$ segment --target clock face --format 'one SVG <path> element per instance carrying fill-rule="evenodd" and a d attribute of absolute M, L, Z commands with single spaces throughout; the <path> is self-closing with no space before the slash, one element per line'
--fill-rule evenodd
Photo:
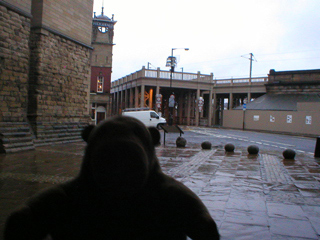
<path fill-rule="evenodd" d="M 104 33 L 108 32 L 108 27 L 103 26 L 99 26 L 98 29 L 100 32 Z"/>

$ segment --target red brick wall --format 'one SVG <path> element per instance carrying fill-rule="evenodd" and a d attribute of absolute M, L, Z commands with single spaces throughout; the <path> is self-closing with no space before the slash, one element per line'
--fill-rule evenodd
<path fill-rule="evenodd" d="M 90 92 L 97 92 L 97 80 L 100 73 L 101 71 L 104 78 L 103 92 L 106 93 L 110 93 L 111 77 L 111 67 L 91 67 L 91 81 Z"/>

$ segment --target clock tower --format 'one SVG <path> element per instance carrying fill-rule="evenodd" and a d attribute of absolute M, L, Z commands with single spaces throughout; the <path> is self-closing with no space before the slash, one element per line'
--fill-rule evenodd
<path fill-rule="evenodd" d="M 111 80 L 112 66 L 113 46 L 114 26 L 116 22 L 113 15 L 111 19 L 104 14 L 104 7 L 102 7 L 101 15 L 97 16 L 95 12 L 94 14 L 92 28 L 92 45 L 93 49 L 91 57 L 91 74 L 90 97 L 90 104 L 91 118 L 96 124 L 105 119 L 109 115 L 111 114 L 111 99 L 110 94 Z"/>

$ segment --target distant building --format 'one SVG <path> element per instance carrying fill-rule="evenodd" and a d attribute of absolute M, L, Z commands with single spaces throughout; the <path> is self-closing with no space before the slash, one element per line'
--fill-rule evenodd
<path fill-rule="evenodd" d="M 92 23 L 92 45 L 93 49 L 91 57 L 91 73 L 90 96 L 90 115 L 94 123 L 96 124 L 105 119 L 109 115 L 111 114 L 111 103 L 110 92 L 111 82 L 112 66 L 113 46 L 114 26 L 116 23 L 113 18 L 113 15 L 111 19 L 106 16 L 103 11 L 103 6 L 101 14 L 97 17 L 95 13 Z"/>
<path fill-rule="evenodd" d="M 268 82 L 266 86 L 267 93 L 251 102 L 248 102 L 245 109 L 241 106 L 231 110 L 224 111 L 224 117 L 223 126 L 242 129 L 266 131 L 289 133 L 307 135 L 320 135 L 320 69 L 314 70 L 280 71 L 270 70 L 268 78 Z"/>
<path fill-rule="evenodd" d="M 169 121 L 171 116 L 173 119 L 173 124 L 204 126 L 221 125 L 223 117 L 223 110 L 228 107 L 228 109 L 238 106 L 246 99 L 253 99 L 265 94 L 266 90 L 267 77 L 250 78 L 214 79 L 212 74 L 208 74 L 181 72 L 174 72 L 171 76 L 170 71 L 159 70 L 161 68 L 153 69 L 146 69 L 143 65 L 142 69 L 112 82 L 111 92 L 113 101 L 113 114 L 118 114 L 125 109 L 130 108 L 146 108 L 153 109 Z"/>

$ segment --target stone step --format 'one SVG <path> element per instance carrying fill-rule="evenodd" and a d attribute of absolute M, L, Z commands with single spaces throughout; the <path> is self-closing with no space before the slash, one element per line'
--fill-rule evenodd
<path fill-rule="evenodd" d="M 83 141 L 82 138 L 53 138 L 51 139 L 40 139 L 34 140 L 34 144 L 36 147 L 48 145 L 57 144 L 66 143 L 79 142 Z"/>
<path fill-rule="evenodd" d="M 7 136 L 3 138 L 3 142 L 4 144 L 11 143 L 26 142 L 30 141 L 31 143 L 34 138 L 35 137 L 30 134 L 30 136 L 20 137 L 13 137 Z"/>
<path fill-rule="evenodd" d="M 4 146 L 6 150 L 13 148 L 28 147 L 29 147 L 33 146 L 34 149 L 34 144 L 33 141 L 28 141 L 30 142 L 25 142 L 11 143 L 3 144 L 3 146 Z"/>
<path fill-rule="evenodd" d="M 38 146 L 53 144 L 58 143 L 64 143 L 71 142 L 82 141 L 81 135 L 82 129 L 88 124 L 84 123 L 38 123 L 37 126 L 37 137 L 34 141 L 35 145 Z"/>
<path fill-rule="evenodd" d="M 35 148 L 33 141 L 34 136 L 33 136 L 28 123 L 26 122 L 0 122 L 1 145 L 0 147 L 2 152 L 8 153 L 21 151 L 30 150 Z"/>
<path fill-rule="evenodd" d="M 36 149 L 35 148 L 34 144 L 33 146 L 29 146 L 21 147 L 6 149 L 6 153 L 14 153 L 22 151 L 32 150 Z"/>
<path fill-rule="evenodd" d="M 29 123 L 25 122 L 0 122 L 0 153 L 3 152 L 10 153 L 34 149 L 38 146 L 57 144 L 74 142 L 78 142 L 82 141 L 81 134 L 82 130 L 88 123 L 81 123 L 77 122 L 73 123 L 37 123 L 35 126 L 36 136 L 32 133 Z"/>
<path fill-rule="evenodd" d="M 31 129 L 27 126 L 13 127 L 9 125 L 10 126 L 4 127 L 0 127 L 0 132 L 4 133 L 17 132 L 29 132 L 30 130 Z"/>

